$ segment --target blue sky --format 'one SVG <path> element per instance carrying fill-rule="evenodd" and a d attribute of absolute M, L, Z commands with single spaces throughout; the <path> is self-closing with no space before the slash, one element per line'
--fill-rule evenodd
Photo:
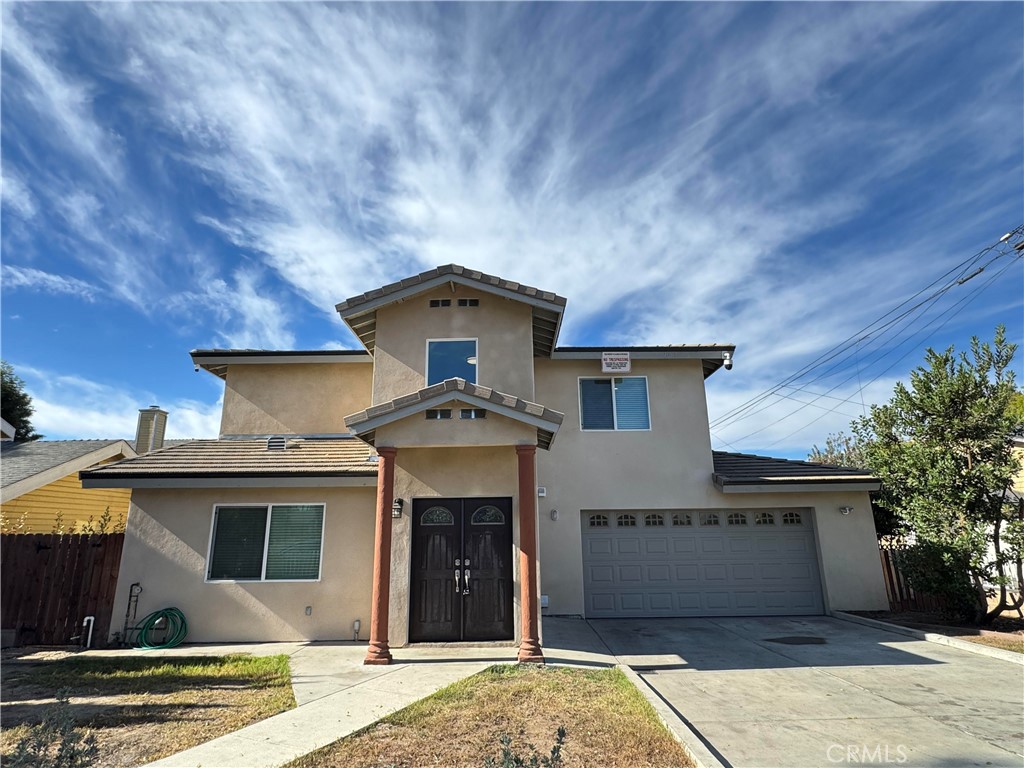
<path fill-rule="evenodd" d="M 323 348 L 356 346 L 332 306 L 351 295 L 438 264 L 454 262 L 555 291 L 570 299 L 561 344 L 737 343 L 736 366 L 707 382 L 712 419 L 773 385 L 1024 220 L 1024 85 L 1021 40 L 1024 6 L 1018 3 L 401 5 L 4 3 L 2 39 L 2 353 L 26 381 L 37 406 L 36 428 L 50 438 L 133 435 L 137 409 L 155 402 L 169 409 L 171 436 L 216 436 L 222 382 L 192 368 L 187 352 L 194 347 Z M 923 346 L 959 346 L 1005 322 L 1012 340 L 1022 339 L 1022 261 L 1003 258 L 981 276 L 952 290 L 899 336 L 866 344 L 839 371 L 785 390 L 764 409 L 714 431 L 716 447 L 799 456 L 890 391 L 922 357 Z"/>

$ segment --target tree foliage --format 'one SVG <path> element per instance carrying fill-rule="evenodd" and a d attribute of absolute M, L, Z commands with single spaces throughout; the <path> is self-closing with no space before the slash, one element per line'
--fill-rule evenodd
<path fill-rule="evenodd" d="M 814 445 L 808 457 L 809 461 L 830 465 L 871 470 L 866 444 L 863 439 L 856 434 L 839 433 L 828 435 L 823 448 Z M 897 516 L 882 504 L 878 494 L 871 494 L 871 505 L 877 536 L 883 540 L 890 540 L 905 534 L 906 529 Z"/>
<path fill-rule="evenodd" d="M 0 416 L 15 428 L 15 441 L 20 442 L 35 440 L 41 437 L 35 430 L 31 422 L 31 418 L 34 413 L 31 396 L 26 392 L 23 380 L 15 374 L 13 367 L 7 361 L 0 361 Z"/>
<path fill-rule="evenodd" d="M 998 327 L 992 345 L 972 339 L 970 355 L 954 353 L 953 346 L 940 353 L 928 348 L 924 363 L 911 374 L 910 387 L 898 382 L 890 404 L 872 407 L 870 415 L 854 422 L 854 431 L 865 452 L 868 467 L 883 481 L 880 505 L 892 511 L 914 532 L 915 539 L 952 567 L 966 568 L 974 600 L 974 618 L 980 622 L 989 621 L 1013 603 L 1008 603 L 1006 585 L 1011 572 L 1021 579 L 1021 551 L 1024 539 L 1021 505 L 1008 503 L 1008 490 L 1020 466 L 1011 449 L 1011 439 L 1017 425 L 1011 407 L 1017 392 L 1011 363 L 1017 346 L 1006 341 L 1004 327 Z M 998 588 L 999 604 L 990 610 L 987 598 Z"/>

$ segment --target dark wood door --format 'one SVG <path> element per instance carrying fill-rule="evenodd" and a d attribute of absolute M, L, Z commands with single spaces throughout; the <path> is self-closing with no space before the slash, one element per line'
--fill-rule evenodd
<path fill-rule="evenodd" d="M 512 527 L 510 498 L 480 498 L 458 499 L 432 498 L 413 500 L 412 549 L 412 576 L 410 608 L 410 642 L 512 639 L 514 630 L 512 608 Z"/>

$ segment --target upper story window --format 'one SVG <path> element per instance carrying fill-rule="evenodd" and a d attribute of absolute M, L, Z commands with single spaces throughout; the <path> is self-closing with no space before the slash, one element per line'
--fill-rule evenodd
<path fill-rule="evenodd" d="M 427 340 L 426 382 L 428 386 L 455 377 L 461 378 L 471 383 L 477 383 L 477 339 L 443 339 L 443 340 Z"/>
<path fill-rule="evenodd" d="M 650 430 L 650 419 L 647 384 L 647 378 L 642 376 L 632 377 L 600 378 L 583 378 L 579 380 L 581 426 L 582 430 Z"/>

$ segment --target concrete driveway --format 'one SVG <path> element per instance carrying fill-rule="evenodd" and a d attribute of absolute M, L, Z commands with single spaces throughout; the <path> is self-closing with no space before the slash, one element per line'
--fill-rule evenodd
<path fill-rule="evenodd" d="M 588 622 L 615 657 L 638 672 L 728 767 L 789 768 L 844 765 L 960 766 L 1024 766 L 1024 666 L 831 618 L 808 618 L 609 620 Z"/>

